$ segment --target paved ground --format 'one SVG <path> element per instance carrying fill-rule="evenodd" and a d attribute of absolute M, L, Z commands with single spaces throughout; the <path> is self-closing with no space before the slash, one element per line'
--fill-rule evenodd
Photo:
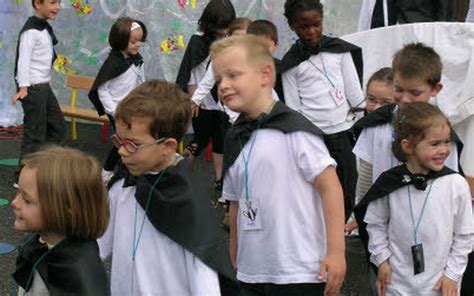
<path fill-rule="evenodd" d="M 369 295 L 368 289 L 366 272 L 367 266 L 364 253 L 359 240 L 356 238 L 346 238 L 346 256 L 348 264 L 348 271 L 344 285 L 342 295 L 361 296 Z M 110 147 L 110 143 L 104 143 L 100 141 L 101 131 L 100 126 L 84 124 L 78 124 L 78 131 L 79 139 L 74 142 L 68 140 L 66 145 L 91 153 L 100 159 L 104 159 Z M 15 232 L 12 228 L 13 222 L 13 214 L 9 206 L 0 207 L 0 242 L 7 242 L 18 246 L 25 234 Z M 14 269 L 15 259 L 17 254 L 14 252 L 11 254 L 0 256 L 0 295 L 11 295 L 13 282 L 10 276 Z M 0 198 L 12 200 L 16 191 L 12 186 L 15 167 L 5 166 L 0 166 Z M 20 140 L 0 140 L 0 159 L 11 158 L 17 157 L 19 152 L 20 144 Z M 212 165 L 201 158 L 196 163 L 197 170 L 210 180 L 212 175 Z M 209 190 L 211 193 L 211 180 L 209 183 Z"/>

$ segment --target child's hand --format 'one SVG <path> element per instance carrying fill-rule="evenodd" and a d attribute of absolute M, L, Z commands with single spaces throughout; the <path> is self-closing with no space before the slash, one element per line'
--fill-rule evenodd
<path fill-rule="evenodd" d="M 376 283 L 377 296 L 384 296 L 386 292 L 387 285 L 390 283 L 391 277 L 391 268 L 387 258 L 387 260 L 385 261 L 379 266 L 378 271 Z"/>
<path fill-rule="evenodd" d="M 28 94 L 27 87 L 20 87 L 18 93 L 15 94 L 12 99 L 12 104 L 15 105 L 18 100 L 21 100 L 25 98 Z"/>
<path fill-rule="evenodd" d="M 457 294 L 458 289 L 457 284 L 456 282 L 443 275 L 438 281 L 434 288 L 434 290 L 439 291 L 441 290 L 443 296 L 456 296 Z"/>
<path fill-rule="evenodd" d="M 344 231 L 348 234 L 350 234 L 353 230 L 358 228 L 358 225 L 356 220 L 354 220 L 356 219 L 352 220 L 344 226 Z"/>
<path fill-rule="evenodd" d="M 198 117 L 199 112 L 199 108 L 200 108 L 196 103 L 192 102 L 192 107 L 191 105 L 192 111 L 192 117 Z"/>
<path fill-rule="evenodd" d="M 346 271 L 346 266 L 345 257 L 343 253 L 339 254 L 334 254 L 328 253 L 322 262 L 318 278 L 320 280 L 327 278 L 325 291 L 324 294 L 325 296 L 336 295 L 341 287 L 343 282 Z"/>

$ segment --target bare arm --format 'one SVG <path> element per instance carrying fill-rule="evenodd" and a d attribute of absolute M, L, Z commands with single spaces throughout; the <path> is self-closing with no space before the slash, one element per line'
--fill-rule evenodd
<path fill-rule="evenodd" d="M 339 290 L 342 285 L 346 271 L 345 252 L 344 229 L 344 214 L 343 193 L 334 166 L 329 166 L 315 178 L 314 185 L 320 194 L 322 201 L 327 234 L 327 253 L 321 265 L 321 269 L 319 275 L 320 280 L 327 277 L 327 283 L 325 295 L 335 295 Z"/>
<path fill-rule="evenodd" d="M 237 222 L 238 202 L 236 201 L 231 201 L 229 207 L 229 212 L 230 244 L 230 252 L 231 262 L 234 269 L 235 271 L 237 268 L 236 264 L 237 254 L 237 248 L 238 244 L 237 239 Z"/>

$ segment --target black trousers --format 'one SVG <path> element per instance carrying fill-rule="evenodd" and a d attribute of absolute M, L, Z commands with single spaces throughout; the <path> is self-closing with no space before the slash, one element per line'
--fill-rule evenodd
<path fill-rule="evenodd" d="M 118 153 L 118 149 L 114 145 L 109 152 L 105 161 L 104 166 L 104 170 L 109 171 L 113 171 L 118 162 L 120 158 L 120 156 Z M 110 127 L 111 127 L 113 132 L 115 133 L 116 132 L 115 121 L 112 115 L 107 114 L 108 119 L 109 117 Z"/>
<path fill-rule="evenodd" d="M 228 115 L 224 111 L 199 109 L 199 114 L 197 118 L 193 118 L 193 127 L 195 135 L 194 136 L 194 142 L 197 143 L 197 149 L 195 155 L 199 155 L 202 150 L 205 149 L 210 139 L 212 139 L 213 146 L 213 152 L 219 154 L 223 154 L 224 142 L 225 137 L 230 126 L 229 119 Z"/>
<path fill-rule="evenodd" d="M 325 288 L 325 283 L 312 283 L 290 284 L 278 284 L 264 283 L 252 284 L 240 282 L 240 290 L 241 296 L 323 296 Z"/>
<path fill-rule="evenodd" d="M 463 276 L 462 280 L 461 289 L 461 296 L 470 296 L 474 295 L 474 251 L 469 254 L 468 260 L 468 264 Z"/>
<path fill-rule="evenodd" d="M 357 171 L 356 158 L 352 151 L 355 141 L 352 131 L 348 130 L 334 134 L 324 136 L 324 141 L 329 151 L 331 157 L 336 161 L 337 165 L 336 171 L 343 190 L 344 195 L 345 217 L 345 221 L 347 221 L 353 210 L 355 202 L 355 191 L 357 179 Z"/>
<path fill-rule="evenodd" d="M 20 159 L 26 155 L 40 150 L 42 146 L 49 144 L 63 144 L 65 133 L 65 124 L 63 115 L 56 97 L 48 83 L 33 85 L 28 88 L 28 95 L 24 99 L 20 100 L 24 111 L 24 117 L 23 138 L 21 146 Z"/>

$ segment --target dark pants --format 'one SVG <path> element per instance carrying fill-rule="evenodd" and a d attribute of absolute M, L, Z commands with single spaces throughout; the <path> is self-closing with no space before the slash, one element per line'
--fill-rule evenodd
<path fill-rule="evenodd" d="M 113 171 L 118 162 L 120 158 L 120 156 L 118 153 L 118 149 L 114 145 L 109 152 L 104 164 L 104 170 L 109 171 Z M 116 132 L 115 123 L 114 117 L 108 114 L 107 115 L 108 119 L 109 117 L 110 127 L 111 127 L 113 132 L 115 133 Z"/>
<path fill-rule="evenodd" d="M 197 148 L 195 156 L 199 155 L 202 150 L 206 147 L 210 139 L 212 140 L 213 152 L 219 154 L 223 154 L 224 140 L 228 130 L 230 126 L 229 118 L 225 112 L 216 110 L 210 110 L 200 109 L 198 117 L 193 118 L 194 142 L 197 143 Z"/>
<path fill-rule="evenodd" d="M 344 195 L 345 217 L 345 222 L 349 218 L 353 210 L 355 202 L 355 191 L 357 179 L 357 173 L 356 158 L 352 151 L 355 143 L 352 131 L 344 131 L 339 133 L 324 136 L 324 141 L 329 151 L 331 157 L 336 161 L 337 165 L 336 171 L 343 190 Z"/>
<path fill-rule="evenodd" d="M 41 147 L 47 144 L 62 144 L 64 140 L 65 130 L 65 124 L 63 115 L 56 97 L 53 92 L 48 83 L 44 83 L 28 87 L 28 95 L 21 101 L 24 112 L 23 140 L 22 141 L 20 159 L 27 154 L 35 152 L 41 149 Z"/>
<path fill-rule="evenodd" d="M 324 296 L 325 284 L 323 283 L 312 283 L 290 284 L 283 284 L 281 285 L 277 284 L 265 283 L 251 284 L 240 282 L 240 286 L 241 296 Z"/>
<path fill-rule="evenodd" d="M 474 251 L 469 254 L 468 260 L 468 264 L 463 276 L 462 280 L 461 289 L 461 296 L 470 296 L 474 295 Z"/>

